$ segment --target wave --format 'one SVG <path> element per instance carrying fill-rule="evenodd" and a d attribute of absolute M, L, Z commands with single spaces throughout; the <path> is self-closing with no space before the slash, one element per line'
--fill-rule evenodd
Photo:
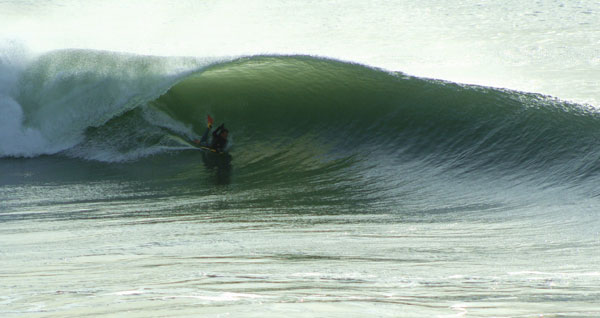
<path fill-rule="evenodd" d="M 224 59 L 164 58 L 93 51 L 69 50 L 43 55 L 19 70 L 10 73 L 11 81 L 3 80 L 0 157 L 30 157 L 52 154 L 109 162 L 132 161 L 158 153 L 178 153 L 188 145 L 180 140 L 197 138 L 204 132 L 206 114 L 226 123 L 233 133 L 230 151 L 237 167 L 269 166 L 300 173 L 321 169 L 359 169 L 386 179 L 387 175 L 418 171 L 423 176 L 431 174 L 453 176 L 476 175 L 515 181 L 533 180 L 541 186 L 578 184 L 584 180 L 596 179 L 598 174 L 600 117 L 594 109 L 541 95 L 419 78 L 356 64 L 310 56 L 256 56 Z"/>

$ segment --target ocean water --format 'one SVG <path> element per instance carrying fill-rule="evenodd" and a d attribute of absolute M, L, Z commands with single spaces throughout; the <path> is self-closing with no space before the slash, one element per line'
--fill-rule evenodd
<path fill-rule="evenodd" d="M 598 1 L 547 1 L 510 1 L 340 1 L 181 1 L 118 2 L 114 1 L 0 1 L 0 316 L 8 317 L 600 317 L 600 138 L 600 22 Z M 208 114 L 231 130 L 227 155 L 205 153 L 190 144 L 204 132 Z"/>

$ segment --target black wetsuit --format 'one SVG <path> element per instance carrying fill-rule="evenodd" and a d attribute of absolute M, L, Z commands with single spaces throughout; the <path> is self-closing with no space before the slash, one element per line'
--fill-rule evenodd
<path fill-rule="evenodd" d="M 213 138 L 212 139 L 211 148 L 222 152 L 225 148 L 227 144 L 227 139 L 222 137 L 221 134 L 225 128 L 224 129 L 224 124 L 221 124 L 212 134 Z"/>
<path fill-rule="evenodd" d="M 212 133 L 213 139 L 212 137 L 212 141 L 209 146 L 208 139 L 208 132 L 209 134 L 211 128 L 207 128 L 200 141 L 200 144 L 203 146 L 209 147 L 220 152 L 222 152 L 225 148 L 227 144 L 227 139 L 222 137 L 221 134 L 225 129 L 224 124 L 222 124 Z"/>

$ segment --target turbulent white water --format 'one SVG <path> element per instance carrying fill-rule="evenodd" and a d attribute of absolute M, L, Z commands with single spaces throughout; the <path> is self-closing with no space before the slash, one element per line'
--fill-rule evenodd
<path fill-rule="evenodd" d="M 23 54 L 19 56 L 6 56 L 2 68 L 0 95 L 0 156 L 21 157 L 32 157 L 44 154 L 53 154 L 73 147 L 83 141 L 84 129 L 101 125 L 115 116 L 140 106 L 162 94 L 180 78 L 212 62 L 206 59 L 176 58 L 162 58 L 113 53 L 102 51 L 62 50 L 34 57 Z M 18 46 L 12 45 L 13 50 L 18 51 Z"/>
<path fill-rule="evenodd" d="M 265 53 L 318 55 L 352 61 L 416 75 L 467 83 L 473 83 L 547 94 L 561 98 L 596 105 L 600 105 L 600 3 L 596 1 L 463 1 L 428 0 L 424 1 L 248 1 L 240 0 L 218 1 L 110 1 L 48 1 L 44 2 L 4 1 L 0 4 L 0 39 L 16 40 L 36 52 L 66 48 L 85 48 L 159 55 L 214 56 L 249 55 Z"/>

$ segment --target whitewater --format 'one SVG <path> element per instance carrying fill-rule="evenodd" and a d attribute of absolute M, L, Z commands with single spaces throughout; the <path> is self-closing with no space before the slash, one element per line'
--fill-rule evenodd
<path fill-rule="evenodd" d="M 0 313 L 4 317 L 198 317 L 322 317 L 600 317 L 600 227 L 598 194 L 600 151 L 600 4 L 595 1 L 417 1 L 155 1 L 94 1 L 0 2 Z M 205 133 L 207 114 L 231 130 L 226 156 L 202 152 L 191 142 Z"/>

